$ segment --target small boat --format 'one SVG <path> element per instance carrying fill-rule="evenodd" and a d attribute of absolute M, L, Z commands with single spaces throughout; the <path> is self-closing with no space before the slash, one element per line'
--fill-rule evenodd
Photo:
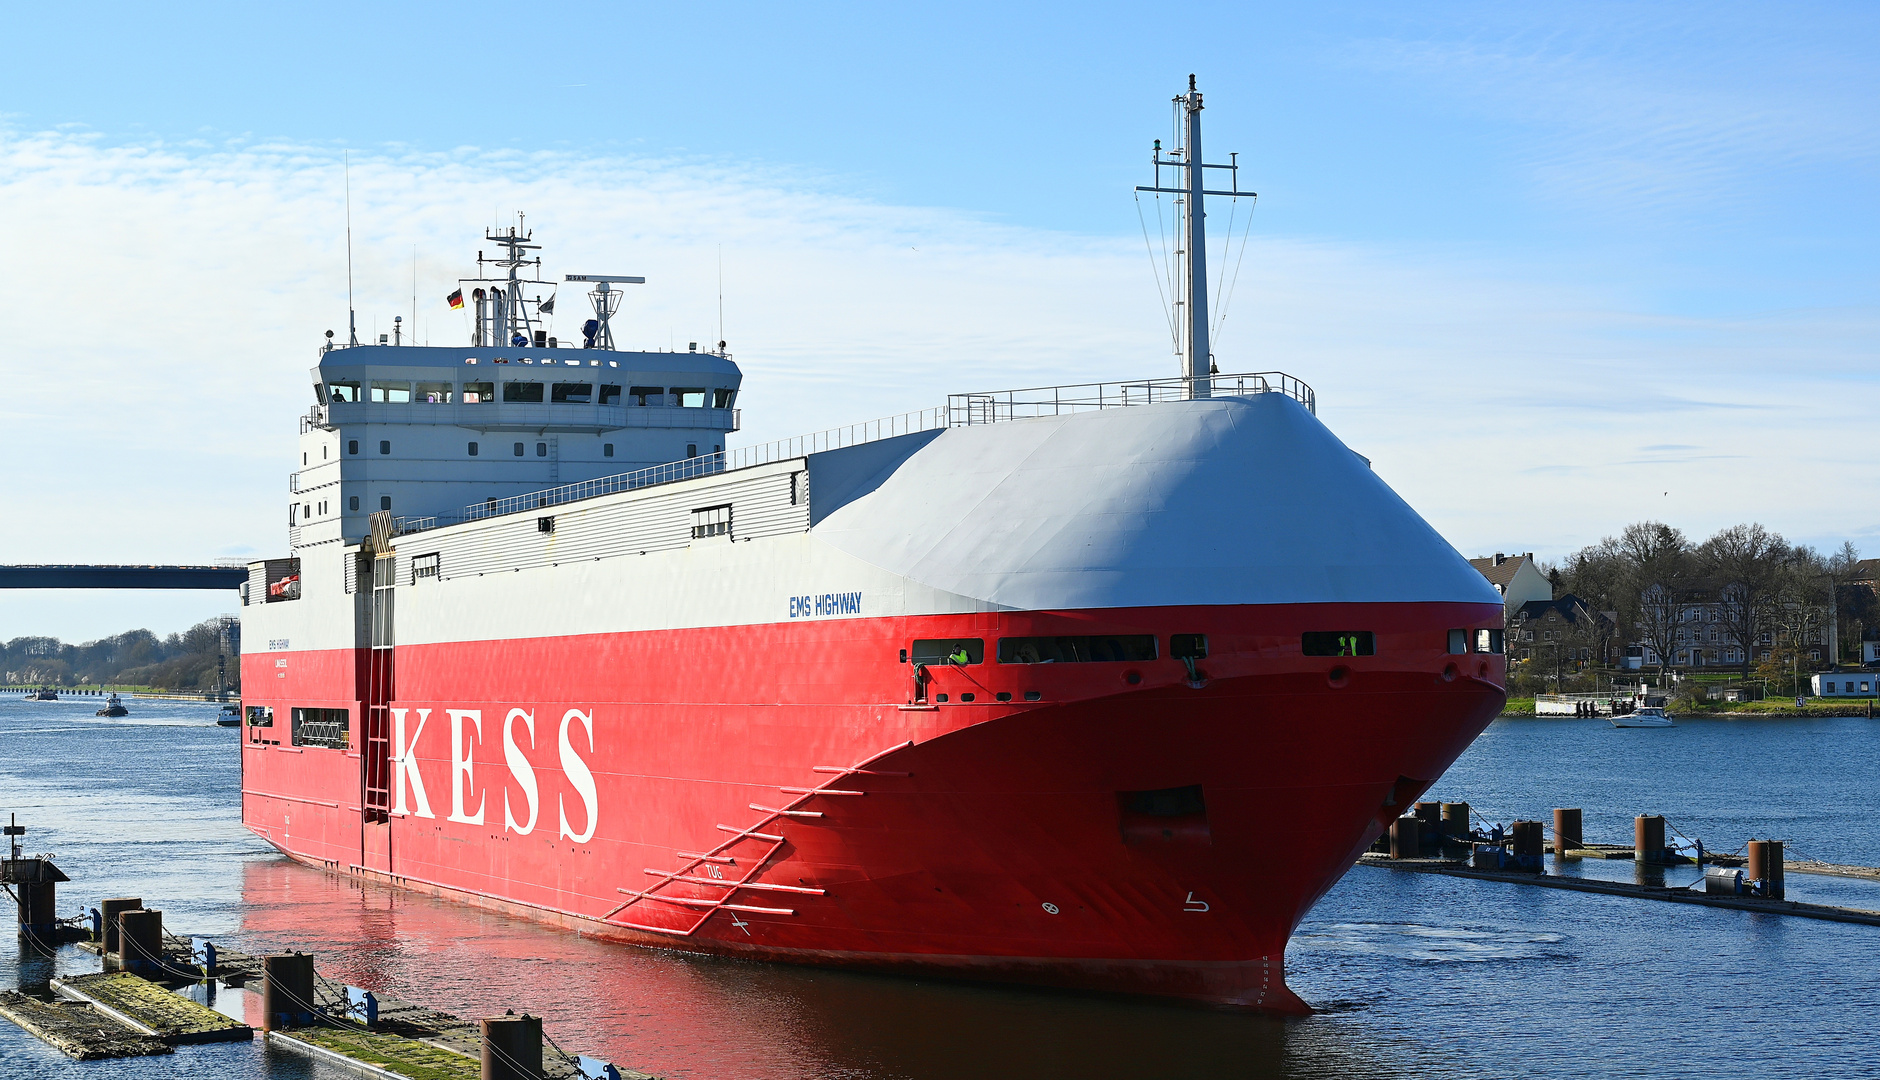
<path fill-rule="evenodd" d="M 240 727 L 242 722 L 240 711 L 240 706 L 229 704 L 223 706 L 216 721 L 218 726 L 227 727 Z"/>
<path fill-rule="evenodd" d="M 95 715 L 102 717 L 123 717 L 129 715 L 129 711 L 116 693 L 112 693 L 104 707 L 96 711 Z"/>
<path fill-rule="evenodd" d="M 1666 714 L 1664 708 L 1656 706 L 1644 706 L 1629 714 L 1610 717 L 1610 723 L 1616 728 L 1658 728 L 1675 726 L 1673 719 Z"/>
<path fill-rule="evenodd" d="M 41 701 L 55 701 L 60 700 L 57 692 L 50 688 L 43 688 L 28 696 L 28 700 Z"/>

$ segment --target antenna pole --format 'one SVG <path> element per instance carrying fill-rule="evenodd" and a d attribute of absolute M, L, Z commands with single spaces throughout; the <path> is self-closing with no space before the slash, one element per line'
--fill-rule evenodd
<path fill-rule="evenodd" d="M 345 151 L 343 158 L 345 181 L 346 230 L 349 320 L 349 343 L 354 346 L 359 344 L 356 331 L 356 313 L 354 305 L 352 252 L 352 237 L 350 221 L 350 186 L 349 151 Z"/>
<path fill-rule="evenodd" d="M 723 316 L 723 278 L 722 255 L 722 244 L 718 244 L 718 323 L 720 350 L 723 350 L 724 335 Z"/>
<path fill-rule="evenodd" d="M 1204 168 L 1201 141 L 1202 94 L 1195 88 L 1195 76 L 1189 76 L 1189 92 L 1183 100 L 1186 123 L 1186 216 L 1188 349 L 1184 358 L 1184 373 L 1191 398 L 1211 397 L 1211 354 L 1207 313 L 1207 283 L 1205 247 Z"/>

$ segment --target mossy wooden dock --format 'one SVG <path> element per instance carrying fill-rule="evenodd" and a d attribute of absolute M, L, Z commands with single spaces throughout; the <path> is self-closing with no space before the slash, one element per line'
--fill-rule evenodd
<path fill-rule="evenodd" d="M 251 1028 L 219 1012 L 189 1000 L 141 977 L 119 971 L 51 980 L 51 986 L 59 995 L 81 1001 L 138 1031 L 172 1045 L 247 1040 L 254 1036 Z"/>
<path fill-rule="evenodd" d="M 173 1048 L 159 1039 L 137 1031 L 79 1001 L 48 1002 L 13 991 L 0 991 L 0 1015 L 69 1056 L 79 1060 L 99 1060 L 173 1053 Z"/>

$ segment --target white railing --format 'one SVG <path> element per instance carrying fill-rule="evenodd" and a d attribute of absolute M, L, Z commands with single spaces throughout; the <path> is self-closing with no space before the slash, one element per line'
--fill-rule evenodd
<path fill-rule="evenodd" d="M 1177 378 L 1098 383 L 950 395 L 946 406 L 912 412 L 728 451 L 703 455 L 633 471 L 505 498 L 493 498 L 444 515 L 392 519 L 395 533 L 406 534 L 468 521 L 545 508 L 599 496 L 732 471 L 924 431 L 1189 399 L 1189 379 Z M 1315 394 L 1308 384 L 1282 372 L 1212 375 L 1207 388 L 1213 397 L 1237 397 L 1273 393 L 1285 394 L 1315 413 Z"/>

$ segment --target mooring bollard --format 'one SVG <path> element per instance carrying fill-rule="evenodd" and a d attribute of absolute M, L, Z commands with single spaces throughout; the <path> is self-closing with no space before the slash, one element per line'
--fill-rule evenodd
<path fill-rule="evenodd" d="M 1520 869 L 1538 872 L 1543 868 L 1544 828 L 1540 821 L 1516 821 L 1511 824 L 1512 846 L 1516 864 Z"/>
<path fill-rule="evenodd" d="M 1394 821 L 1390 828 L 1390 857 L 1396 859 L 1417 858 L 1421 857 L 1420 820 L 1414 817 L 1403 817 Z"/>
<path fill-rule="evenodd" d="M 312 1025 L 314 1021 L 314 969 L 312 956 L 304 953 L 267 955 L 263 957 L 263 1030 Z"/>
<path fill-rule="evenodd" d="M 134 909 L 119 913 L 119 958 L 122 969 L 147 978 L 157 978 L 161 976 L 164 966 L 162 912 L 158 910 Z"/>
<path fill-rule="evenodd" d="M 1441 804 L 1437 802 L 1417 802 L 1414 808 L 1414 813 L 1419 822 L 1419 835 L 1423 849 L 1421 853 L 1426 856 L 1441 854 L 1442 830 Z"/>
<path fill-rule="evenodd" d="M 484 1019 L 480 1021 L 482 1039 L 481 1080 L 542 1080 L 542 1028 L 540 1018 L 523 1014 Z"/>
<path fill-rule="evenodd" d="M 1466 843 L 1471 833 L 1470 820 L 1470 806 L 1467 802 L 1441 803 L 1441 822 L 1445 843 Z"/>
<path fill-rule="evenodd" d="M 1582 811 L 1578 809 L 1567 809 L 1555 808 L 1553 814 L 1556 858 L 1564 858 L 1569 850 L 1584 848 L 1582 826 Z"/>
<path fill-rule="evenodd" d="M 101 953 L 108 957 L 115 956 L 119 951 L 119 916 L 123 911 L 143 909 L 143 901 L 139 898 L 113 898 L 102 901 L 100 908 L 102 930 Z"/>
<path fill-rule="evenodd" d="M 57 944 L 56 883 L 51 881 L 23 882 L 16 885 L 18 900 L 19 924 L 19 937 L 51 945 Z"/>
<path fill-rule="evenodd" d="M 1640 815 L 1635 818 L 1635 861 L 1650 864 L 1662 864 L 1666 861 L 1665 820 L 1662 816 L 1650 815 Z"/>
<path fill-rule="evenodd" d="M 1767 840 L 1750 840 L 1748 844 L 1747 873 L 1748 878 L 1760 884 L 1760 895 L 1770 899 L 1780 900 L 1785 898 L 1783 842 Z"/>

